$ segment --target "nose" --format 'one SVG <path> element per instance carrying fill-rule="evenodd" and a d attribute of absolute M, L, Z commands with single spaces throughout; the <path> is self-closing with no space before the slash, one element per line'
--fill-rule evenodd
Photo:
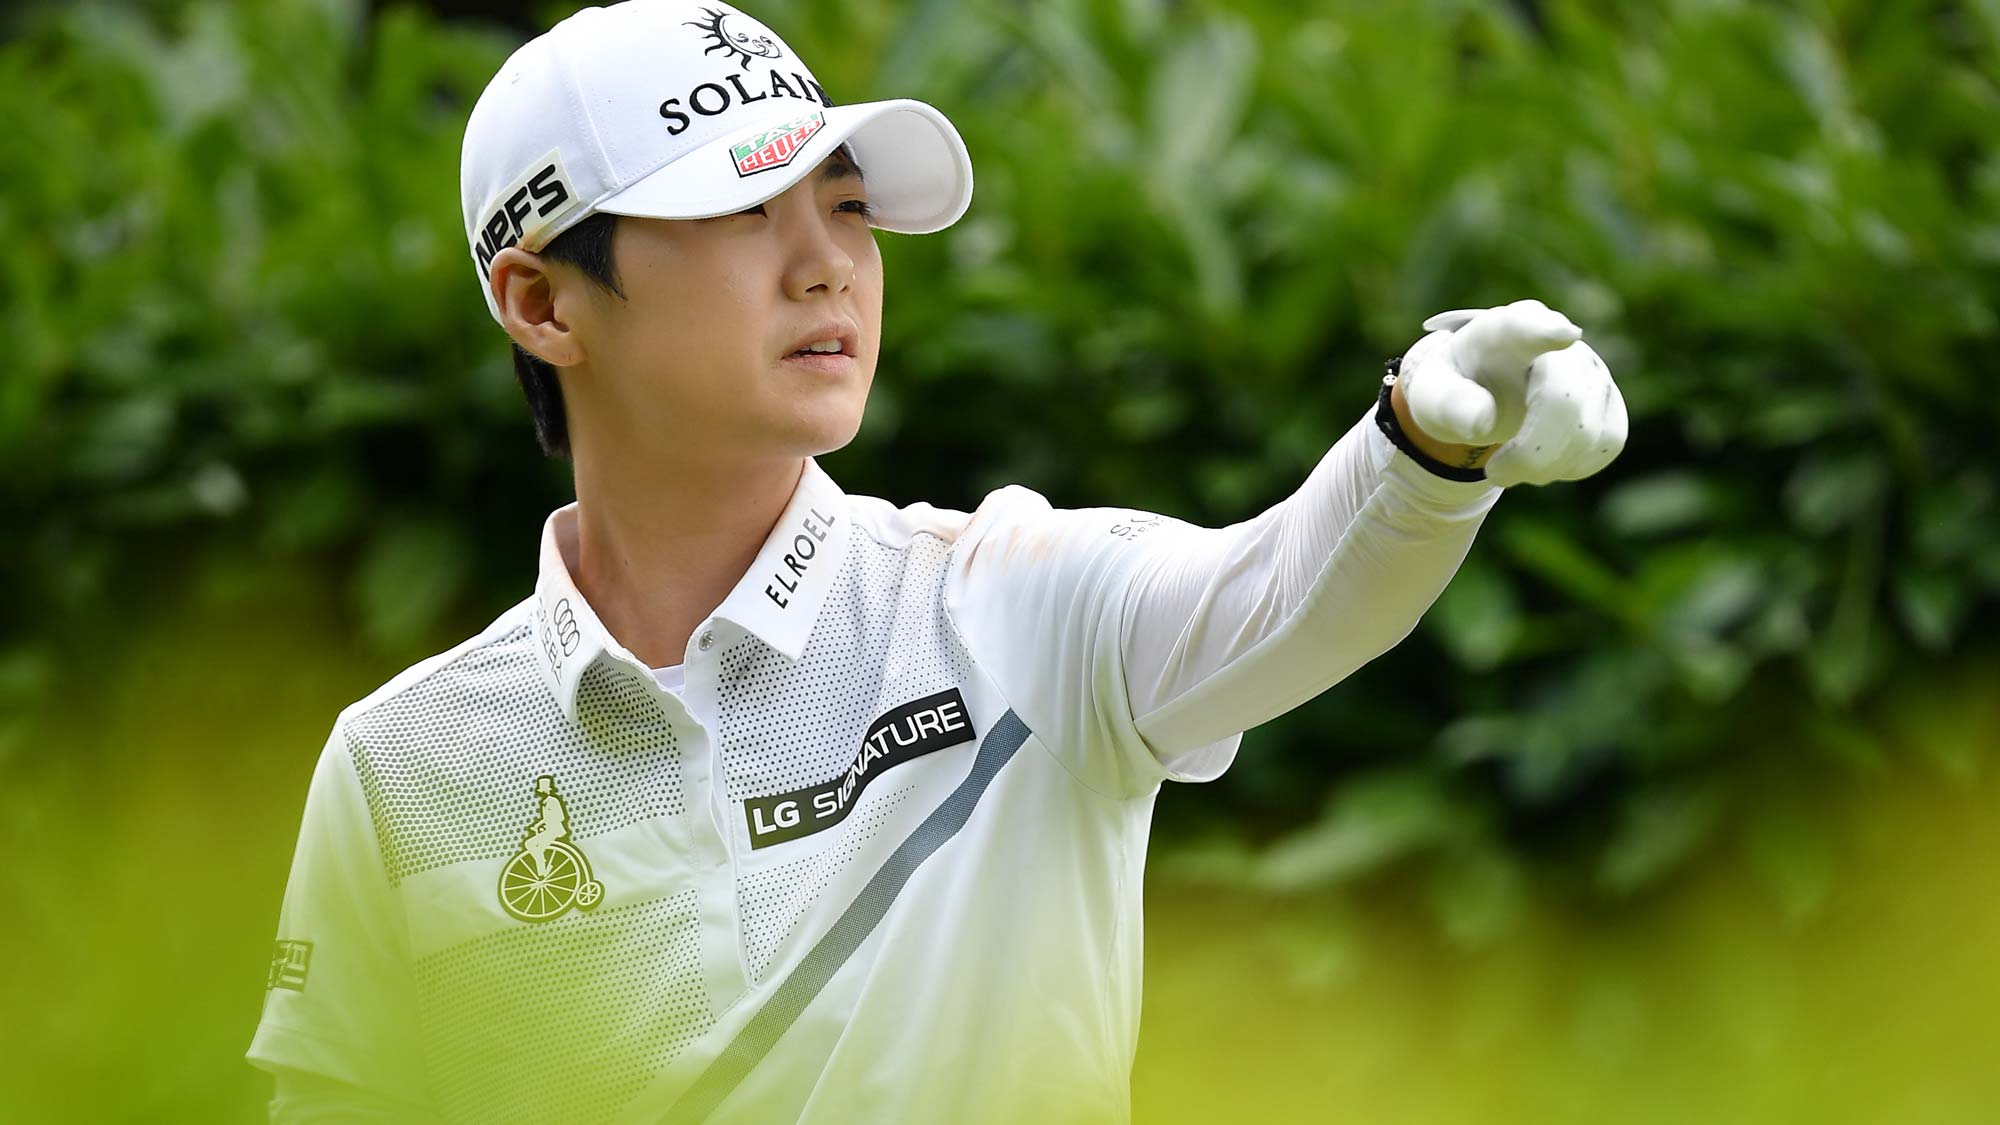
<path fill-rule="evenodd" d="M 842 249 L 823 226 L 814 225 L 813 232 L 795 254 L 789 282 L 792 296 L 801 298 L 843 293 L 853 284 L 857 270 L 852 256 Z"/>
<path fill-rule="evenodd" d="M 788 256 L 786 287 L 789 296 L 799 299 L 843 293 L 852 286 L 857 275 L 857 265 L 852 254 L 843 248 L 837 234 L 840 218 L 828 207 L 822 215 L 817 200 L 809 195 L 803 206 L 790 208 L 790 214 L 780 221 L 784 225 Z"/>

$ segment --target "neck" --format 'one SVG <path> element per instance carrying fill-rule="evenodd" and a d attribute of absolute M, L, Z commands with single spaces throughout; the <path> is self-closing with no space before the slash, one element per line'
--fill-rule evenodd
<path fill-rule="evenodd" d="M 574 465 L 578 507 L 577 558 L 568 560 L 573 581 L 613 637 L 651 668 L 681 664 L 691 634 L 723 600 L 746 572 L 791 498 L 805 466 L 804 457 L 649 466 L 644 470 L 601 463 L 579 452 Z"/>

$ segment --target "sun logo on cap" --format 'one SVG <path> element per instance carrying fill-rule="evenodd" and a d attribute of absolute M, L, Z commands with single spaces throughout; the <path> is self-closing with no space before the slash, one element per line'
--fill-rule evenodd
<path fill-rule="evenodd" d="M 747 70 L 752 57 L 775 59 L 781 57 L 782 53 L 771 35 L 731 31 L 726 21 L 739 18 L 748 21 L 741 14 L 710 8 L 703 8 L 710 18 L 705 21 L 685 21 L 686 25 L 700 27 L 715 41 L 713 46 L 706 48 L 703 53 L 707 54 L 719 49 L 729 51 L 740 58 L 742 68 Z"/>

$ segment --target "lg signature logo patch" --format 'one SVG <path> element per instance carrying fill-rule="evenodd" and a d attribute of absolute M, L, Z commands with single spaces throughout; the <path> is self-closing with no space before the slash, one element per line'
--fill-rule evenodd
<path fill-rule="evenodd" d="M 752 848 L 758 849 L 819 832 L 841 823 L 853 809 L 863 790 L 885 771 L 921 756 L 974 740 L 975 733 L 962 696 L 956 687 L 907 702 L 878 717 L 870 726 L 852 764 L 838 776 L 816 785 L 743 802 Z"/>

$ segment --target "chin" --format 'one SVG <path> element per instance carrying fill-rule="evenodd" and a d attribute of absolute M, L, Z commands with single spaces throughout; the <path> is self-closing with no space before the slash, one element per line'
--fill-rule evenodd
<path fill-rule="evenodd" d="M 771 431 L 774 437 L 782 436 L 779 440 L 788 455 L 817 456 L 842 448 L 852 442 L 861 427 L 862 413 L 858 405 L 852 409 L 823 403 L 823 408 L 808 414 L 796 414 L 773 426 Z"/>
<path fill-rule="evenodd" d="M 835 451 L 850 444 L 858 434 L 861 423 L 861 413 L 857 410 L 850 420 L 843 420 L 841 424 L 822 426 L 813 443 L 815 448 L 810 455 L 817 456 Z"/>

